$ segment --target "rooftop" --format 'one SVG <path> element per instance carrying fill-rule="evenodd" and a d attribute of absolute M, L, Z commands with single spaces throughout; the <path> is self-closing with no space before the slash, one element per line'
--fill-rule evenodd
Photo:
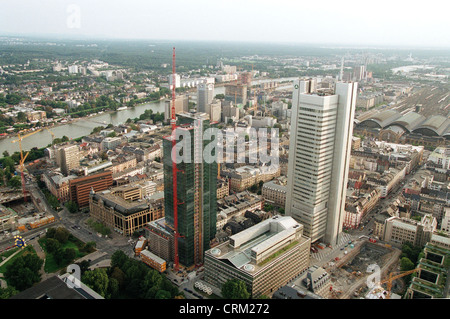
<path fill-rule="evenodd" d="M 238 269 L 248 272 L 250 274 L 256 273 L 263 268 L 265 260 L 270 259 L 275 253 L 281 251 L 284 247 L 288 250 L 297 243 L 306 241 L 307 239 L 302 237 L 303 226 L 295 221 L 292 217 L 286 216 L 277 216 L 268 219 L 253 226 L 230 237 L 230 240 L 207 251 L 206 253 L 231 265 Z"/>

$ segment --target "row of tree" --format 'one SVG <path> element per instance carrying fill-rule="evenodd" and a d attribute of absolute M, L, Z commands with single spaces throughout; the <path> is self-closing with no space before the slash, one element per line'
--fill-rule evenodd
<path fill-rule="evenodd" d="M 100 268 L 90 271 L 90 270 L 82 272 L 82 282 L 90 287 L 106 299 L 123 298 L 168 299 L 179 298 L 183 298 L 183 294 L 163 275 L 139 261 L 128 257 L 123 251 L 118 250 L 111 256 L 111 265 L 109 269 Z"/>

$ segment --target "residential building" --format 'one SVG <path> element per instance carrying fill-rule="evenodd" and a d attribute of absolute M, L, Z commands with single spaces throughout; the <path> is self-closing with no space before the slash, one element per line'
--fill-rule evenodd
<path fill-rule="evenodd" d="M 304 226 L 305 236 L 309 237 L 314 242 L 320 240 L 333 244 L 337 242 L 338 236 L 342 231 L 345 208 L 345 203 L 355 106 L 357 83 L 350 83 L 338 82 L 334 91 L 329 89 L 323 89 L 315 90 L 315 80 L 304 81 L 296 80 L 294 86 L 292 108 L 289 155 L 287 193 L 286 198 L 286 214 L 292 217 Z"/>
<path fill-rule="evenodd" d="M 144 227 L 145 231 L 145 236 L 148 241 L 148 250 L 154 254 L 158 256 L 167 262 L 174 262 L 174 230 L 171 226 L 167 224 L 164 217 L 150 222 Z"/>
<path fill-rule="evenodd" d="M 224 198 L 217 200 L 217 222 L 216 227 L 217 231 L 222 230 L 225 226 L 231 219 L 242 216 L 248 212 L 253 212 L 258 211 L 263 209 L 264 201 L 262 196 L 246 191 L 244 191 L 239 193 L 235 193 L 224 197 Z"/>
<path fill-rule="evenodd" d="M 229 182 L 227 178 L 218 178 L 217 181 L 217 200 L 221 199 L 229 195 Z"/>
<path fill-rule="evenodd" d="M 344 227 L 353 229 L 358 228 L 363 217 L 373 210 L 375 206 L 378 202 L 380 197 L 380 192 L 378 188 L 371 189 L 362 193 L 360 189 L 354 190 L 350 190 L 351 193 L 347 196 L 345 208 L 345 213 L 343 225 Z"/>
<path fill-rule="evenodd" d="M 275 180 L 264 183 L 262 187 L 262 196 L 267 204 L 268 203 L 269 203 L 274 205 L 280 207 L 284 208 L 286 203 L 286 185 L 282 183 L 278 180 Z"/>
<path fill-rule="evenodd" d="M 60 168 L 62 173 L 66 176 L 70 174 L 70 170 L 76 168 L 80 166 L 80 153 L 78 145 L 73 145 L 69 144 L 67 145 L 63 145 L 57 148 L 55 153 L 56 157 L 56 163 Z"/>
<path fill-rule="evenodd" d="M 450 248 L 450 239 L 445 236 L 441 235 L 437 232 L 437 222 L 435 218 L 428 214 L 422 217 L 421 221 L 418 221 L 410 219 L 397 217 L 391 217 L 385 220 L 383 232 L 383 240 L 394 245 L 401 245 L 407 242 L 409 242 L 416 246 L 422 246 L 429 242 L 445 248 Z"/>
<path fill-rule="evenodd" d="M 52 173 L 46 170 L 41 176 L 42 180 L 45 184 L 50 193 L 56 197 L 61 202 L 65 202 L 69 201 L 70 197 L 69 186 L 69 181 L 78 177 L 75 175 L 70 175 L 66 177 L 60 174 Z"/>
<path fill-rule="evenodd" d="M 442 147 L 437 147 L 428 157 L 428 161 L 429 161 L 433 163 L 438 167 L 443 169 L 450 170 L 450 148 Z"/>
<path fill-rule="evenodd" d="M 122 143 L 122 138 L 120 137 L 105 137 L 101 143 L 101 146 L 102 150 L 113 150 Z"/>
<path fill-rule="evenodd" d="M 233 170 L 222 170 L 220 175 L 227 177 L 229 180 L 230 186 L 230 190 L 237 192 L 243 191 L 260 182 L 266 182 L 280 176 L 281 167 L 277 165 L 269 166 L 253 166 L 245 165 L 237 168 Z"/>

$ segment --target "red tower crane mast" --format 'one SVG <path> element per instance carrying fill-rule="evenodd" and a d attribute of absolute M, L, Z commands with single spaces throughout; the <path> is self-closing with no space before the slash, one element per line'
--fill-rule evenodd
<path fill-rule="evenodd" d="M 178 209 L 177 186 L 177 171 L 178 173 L 176 162 L 173 155 L 172 158 L 172 166 L 173 186 L 173 190 L 174 230 L 174 270 L 178 273 L 179 267 L 178 242 L 179 237 L 178 228 Z M 175 107 L 176 95 L 176 82 L 175 51 L 175 47 L 173 47 L 172 68 L 172 96 L 171 115 L 172 137 L 172 152 L 174 152 L 176 148 L 175 132 L 176 130 L 176 111 Z"/>

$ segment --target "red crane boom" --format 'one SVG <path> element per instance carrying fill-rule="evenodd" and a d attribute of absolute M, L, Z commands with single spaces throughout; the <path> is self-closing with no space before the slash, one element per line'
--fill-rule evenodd
<path fill-rule="evenodd" d="M 174 269 L 177 273 L 179 269 L 178 241 L 179 236 L 178 229 L 178 209 L 177 186 L 177 171 L 178 173 L 176 162 L 173 155 L 172 158 L 172 166 L 173 186 L 173 190 L 174 230 L 175 231 L 174 238 Z M 172 96 L 171 115 L 172 137 L 172 152 L 175 151 L 176 147 L 175 133 L 176 129 L 176 111 L 175 107 L 176 93 L 176 86 L 175 47 L 173 47 L 172 68 Z"/>

